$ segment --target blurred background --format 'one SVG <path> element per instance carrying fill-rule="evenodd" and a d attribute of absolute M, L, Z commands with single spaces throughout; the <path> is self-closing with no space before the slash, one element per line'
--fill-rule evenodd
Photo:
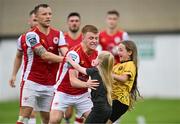
<path fill-rule="evenodd" d="M 120 19 L 119 23 L 120 27 L 129 33 L 130 39 L 136 42 L 139 52 L 139 71 L 138 86 L 143 97 L 137 104 L 134 110 L 128 112 L 122 117 L 121 124 L 180 124 L 180 49 L 180 0 L 50 0 L 0 0 L 0 123 L 13 123 L 17 120 L 19 105 L 18 101 L 19 97 L 20 71 L 18 74 L 18 78 L 16 82 L 16 88 L 12 88 L 7 84 L 11 74 L 13 62 L 16 52 L 16 41 L 19 36 L 28 29 L 27 21 L 29 12 L 34 8 L 34 6 L 40 3 L 45 3 L 49 4 L 53 11 L 53 15 L 52 26 L 66 32 L 66 18 L 69 13 L 74 11 L 79 12 L 82 18 L 82 23 L 81 27 L 86 24 L 92 24 L 97 26 L 100 30 L 105 28 L 105 15 L 108 10 L 115 9 L 119 11 L 120 15 Z"/>

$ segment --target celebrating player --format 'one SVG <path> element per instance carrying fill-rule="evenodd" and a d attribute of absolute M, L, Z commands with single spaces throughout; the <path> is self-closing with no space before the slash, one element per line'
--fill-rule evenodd
<path fill-rule="evenodd" d="M 128 36 L 127 32 L 123 32 L 125 31 L 119 29 L 118 25 L 119 17 L 120 16 L 118 12 L 115 10 L 111 10 L 107 12 L 106 19 L 107 28 L 104 31 L 100 32 L 99 41 L 100 46 L 101 44 L 102 50 L 106 50 L 111 52 L 114 55 L 115 59 L 115 63 L 119 62 L 119 59 L 117 51 L 117 47 L 120 42 L 124 40 L 128 40 L 129 39 Z"/>
<path fill-rule="evenodd" d="M 94 60 L 92 64 L 93 64 L 94 67 L 90 68 L 86 68 L 82 67 L 71 59 L 68 59 L 67 57 L 68 62 L 77 70 L 82 73 L 86 75 L 91 76 L 91 79 L 99 80 L 97 81 L 101 84 L 96 88 L 98 89 L 94 90 L 92 88 L 91 94 L 91 98 L 93 102 L 93 107 L 91 112 L 87 118 L 85 122 L 86 123 L 88 124 L 93 123 L 102 123 L 100 124 L 106 123 L 111 115 L 111 113 L 112 107 L 111 109 L 112 101 L 111 95 L 112 87 L 112 75 L 111 77 L 112 70 L 114 63 L 114 57 L 110 52 L 106 51 L 102 51 L 98 56 L 96 60 Z"/>
<path fill-rule="evenodd" d="M 82 116 L 86 118 L 89 114 L 93 105 L 91 99 L 90 100 L 90 95 L 88 91 L 88 88 L 93 88 L 98 86 L 98 84 L 96 81 L 89 79 L 88 81 L 88 76 L 81 73 L 72 68 L 70 68 L 68 63 L 64 61 L 63 63 L 64 63 L 61 67 L 59 80 L 56 85 L 57 89 L 57 91 L 55 94 L 52 104 L 50 115 L 50 124 L 56 124 L 60 123 L 64 113 L 69 105 L 73 105 L 77 110 L 77 113 L 78 117 L 82 117 Z M 91 66 L 91 61 L 95 59 L 97 59 L 96 58 L 98 54 L 96 50 L 96 48 L 98 44 L 98 30 L 95 26 L 91 25 L 87 25 L 83 27 L 82 32 L 82 40 L 81 44 L 77 45 L 70 50 L 67 55 L 67 56 L 71 55 L 73 59 L 83 67 L 84 67 L 88 68 L 93 66 Z"/>
<path fill-rule="evenodd" d="M 136 101 L 138 95 L 140 95 L 138 90 L 137 87 L 137 77 L 138 73 L 137 62 L 137 49 L 135 43 L 131 41 L 123 41 L 118 47 L 119 55 L 121 63 L 119 63 L 113 67 L 113 77 L 115 80 L 115 82 L 113 82 L 112 93 L 113 104 L 112 105 L 112 113 L 109 121 L 107 122 L 110 123 L 114 122 L 119 118 L 133 105 L 134 101 Z"/>
<path fill-rule="evenodd" d="M 69 49 L 75 46 L 76 45 L 80 44 L 82 40 L 82 34 L 80 30 L 81 20 L 80 14 L 76 12 L 72 12 L 68 15 L 67 20 L 68 31 L 64 33 L 65 39 L 68 45 Z M 73 107 L 71 106 L 69 106 L 66 111 L 65 114 L 65 118 L 66 124 L 70 123 L 70 121 L 69 121 L 73 113 Z M 83 118 L 80 118 L 76 117 L 75 119 L 75 123 L 81 123 L 83 122 Z"/>
<path fill-rule="evenodd" d="M 35 27 L 30 31 L 29 31 L 25 34 L 25 38 L 24 42 L 18 43 L 19 44 L 18 48 L 23 51 L 24 57 L 24 70 L 23 81 L 21 88 L 21 110 L 17 124 L 27 124 L 27 122 L 33 109 L 40 112 L 41 118 L 43 124 L 48 124 L 49 120 L 49 114 L 51 102 L 53 98 L 54 90 L 53 86 L 56 82 L 56 74 L 59 66 L 59 62 L 63 61 L 63 57 L 58 56 L 60 51 L 61 55 L 65 55 L 67 51 L 66 43 L 64 37 L 63 33 L 54 29 L 50 27 L 50 23 L 52 18 L 52 11 L 48 4 L 40 4 L 35 7 L 34 11 L 37 21 L 37 26 Z"/>

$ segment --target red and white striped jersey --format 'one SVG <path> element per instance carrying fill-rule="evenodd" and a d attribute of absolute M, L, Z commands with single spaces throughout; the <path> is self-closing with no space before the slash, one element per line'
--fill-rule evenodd
<path fill-rule="evenodd" d="M 79 95 L 84 93 L 88 91 L 88 89 L 86 88 L 76 88 L 72 87 L 69 79 L 69 69 L 73 69 L 70 67 L 69 67 L 68 63 L 65 61 L 64 60 L 60 69 L 60 73 L 58 82 L 57 83 L 55 86 L 56 89 L 57 87 L 57 90 L 68 94 L 75 95 Z M 92 60 L 96 59 L 96 58 L 98 54 L 98 52 L 96 51 L 94 51 L 89 55 L 84 52 L 81 44 L 75 46 L 66 54 L 71 56 L 75 62 L 79 63 L 82 67 L 88 68 L 92 67 L 91 64 Z M 83 81 L 87 81 L 88 80 L 88 76 L 83 74 L 79 72 L 78 76 L 78 80 L 79 79 Z"/>
<path fill-rule="evenodd" d="M 59 67 L 59 63 L 53 63 L 49 61 L 45 61 L 41 59 L 38 55 L 35 54 L 34 49 L 35 48 L 38 46 L 42 45 L 46 50 L 57 55 L 59 55 L 59 53 L 58 48 L 66 46 L 66 41 L 65 41 L 63 33 L 60 31 L 50 28 L 50 31 L 48 35 L 46 35 L 39 31 L 40 30 L 36 27 L 22 35 L 21 36 L 18 40 L 17 45 L 18 50 L 22 51 L 24 56 L 23 75 L 23 80 L 29 80 L 35 82 L 39 84 L 46 85 L 54 85 L 56 82 L 56 75 Z"/>

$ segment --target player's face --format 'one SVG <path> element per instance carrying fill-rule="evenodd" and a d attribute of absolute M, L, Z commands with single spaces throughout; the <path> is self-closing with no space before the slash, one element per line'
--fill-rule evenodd
<path fill-rule="evenodd" d="M 34 13 L 29 17 L 28 23 L 30 26 L 32 28 L 37 25 L 37 20 Z"/>
<path fill-rule="evenodd" d="M 109 14 L 111 15 L 107 15 L 106 20 L 106 21 L 108 28 L 113 29 L 115 29 L 117 27 L 119 18 L 118 16 L 114 14 Z"/>
<path fill-rule="evenodd" d="M 81 21 L 80 23 L 80 18 L 77 16 L 71 16 L 67 21 L 68 27 L 70 31 L 74 33 L 78 32 L 78 31 L 80 27 Z"/>
<path fill-rule="evenodd" d="M 130 59 L 131 52 L 128 52 L 125 47 L 125 45 L 121 44 L 118 46 L 118 54 L 121 62 L 126 61 Z"/>
<path fill-rule="evenodd" d="M 85 43 L 88 50 L 96 50 L 98 43 L 98 33 L 87 32 L 84 36 L 84 40 L 83 40 Z"/>
<path fill-rule="evenodd" d="M 44 27 L 49 27 L 50 25 L 50 23 L 52 19 L 52 11 L 50 7 L 45 8 L 41 7 L 40 7 L 36 15 L 37 20 L 39 25 L 40 25 Z"/>

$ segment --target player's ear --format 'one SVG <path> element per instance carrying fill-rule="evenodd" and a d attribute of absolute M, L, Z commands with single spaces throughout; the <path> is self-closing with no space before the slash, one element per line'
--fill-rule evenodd
<path fill-rule="evenodd" d="M 131 56 L 132 55 L 132 51 L 128 51 L 128 55 Z"/>

